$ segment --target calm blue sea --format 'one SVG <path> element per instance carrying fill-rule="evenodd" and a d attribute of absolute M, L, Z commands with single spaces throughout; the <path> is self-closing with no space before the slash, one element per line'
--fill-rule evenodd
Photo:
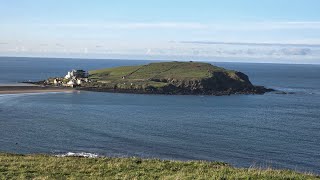
<path fill-rule="evenodd" d="M 224 161 L 238 167 L 250 167 L 248 166 L 283 168 L 309 172 L 320 173 L 320 65 L 251 64 L 245 63 L 211 63 L 246 73 L 254 84 L 292 92 L 296 94 L 283 95 L 271 93 L 264 95 L 203 96 L 176 96 L 120 94 L 89 92 L 30 94 L 6 95 L 0 95 L 0 152 L 62 154 L 70 152 L 79 153 L 83 152 L 109 156 L 134 156 L 167 159 Z M 0 84 L 12 84 L 22 81 L 44 79 L 53 76 L 61 76 L 71 69 L 83 69 L 87 70 L 126 65 L 145 64 L 151 61 L 106 60 L 72 59 L 11 58 L 0 58 Z"/>

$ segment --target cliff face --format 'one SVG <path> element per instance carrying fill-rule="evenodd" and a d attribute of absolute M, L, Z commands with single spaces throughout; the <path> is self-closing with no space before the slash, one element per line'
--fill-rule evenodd
<path fill-rule="evenodd" d="M 270 90 L 261 87 L 257 87 L 253 85 L 249 80 L 248 76 L 240 72 L 230 73 L 220 71 L 222 72 L 213 72 L 211 77 L 206 78 L 202 79 L 184 80 L 174 79 L 152 79 L 155 81 L 167 83 L 169 84 L 159 89 L 150 87 L 146 91 L 152 91 L 156 92 L 157 91 L 161 93 L 176 94 L 200 94 L 217 95 L 238 94 L 236 93 L 243 94 L 262 94 Z"/>
<path fill-rule="evenodd" d="M 204 88 L 207 90 L 218 90 L 216 91 L 222 90 L 222 91 L 230 89 L 234 90 L 238 90 L 240 91 L 245 89 L 249 89 L 253 88 L 253 86 L 246 75 L 240 72 L 237 72 L 233 74 L 228 73 L 224 72 L 214 72 L 212 77 L 207 79 L 205 79 L 203 80 Z"/>

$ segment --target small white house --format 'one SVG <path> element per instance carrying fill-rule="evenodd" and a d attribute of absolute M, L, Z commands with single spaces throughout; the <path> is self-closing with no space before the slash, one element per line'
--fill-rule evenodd
<path fill-rule="evenodd" d="M 77 85 L 81 85 L 82 81 L 81 79 L 77 79 L 76 82 Z"/>
<path fill-rule="evenodd" d="M 53 84 L 56 86 L 59 86 L 63 84 L 64 83 L 60 80 L 62 79 L 56 78 L 53 80 Z"/>
<path fill-rule="evenodd" d="M 89 74 L 87 74 L 89 73 L 83 70 L 71 70 L 73 71 L 69 71 L 67 75 L 66 74 L 65 79 L 80 78 L 87 78 Z"/>
<path fill-rule="evenodd" d="M 53 83 L 56 85 L 59 83 L 57 79 L 54 79 Z"/>
<path fill-rule="evenodd" d="M 75 80 L 70 80 L 69 83 L 68 81 L 66 85 L 70 87 L 74 87 L 76 84 Z"/>
<path fill-rule="evenodd" d="M 65 79 L 71 79 L 72 75 L 71 77 L 71 72 L 68 72 L 66 76 L 65 75 Z"/>

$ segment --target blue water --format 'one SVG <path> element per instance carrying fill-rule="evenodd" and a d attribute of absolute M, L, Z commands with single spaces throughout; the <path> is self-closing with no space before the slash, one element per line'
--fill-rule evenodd
<path fill-rule="evenodd" d="M 251 64 L 245 63 L 212 63 L 220 66 L 241 71 L 249 75 L 251 81 L 255 84 L 292 92 L 296 94 L 283 95 L 272 93 L 261 95 L 205 96 L 176 96 L 120 94 L 89 92 L 32 94 L 0 95 L 0 151 L 18 153 L 39 153 L 58 154 L 70 152 L 84 152 L 110 156 L 135 156 L 168 159 L 224 161 L 238 167 L 247 167 L 252 166 L 282 168 L 308 172 L 320 173 L 320 65 Z M 71 69 L 97 69 L 122 65 L 145 64 L 150 61 L 102 60 L 55 59 L 8 58 L 0 58 L 0 84 L 10 84 L 27 80 L 38 80 L 53 76 L 61 76 Z"/>

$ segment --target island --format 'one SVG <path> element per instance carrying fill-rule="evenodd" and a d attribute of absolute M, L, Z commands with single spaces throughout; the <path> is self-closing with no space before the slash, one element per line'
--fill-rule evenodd
<path fill-rule="evenodd" d="M 37 84 L 47 86 L 65 86 L 75 88 L 79 90 L 83 90 L 105 92 L 136 93 L 141 94 L 157 94 L 180 95 L 220 95 L 243 94 L 263 94 L 274 90 L 260 86 L 256 86 L 251 83 L 247 75 L 241 72 L 225 69 L 208 63 L 198 62 L 176 62 L 160 62 L 134 66 L 125 66 L 94 70 L 88 72 L 81 70 L 73 70 L 64 77 L 52 78 L 35 83 Z"/>

